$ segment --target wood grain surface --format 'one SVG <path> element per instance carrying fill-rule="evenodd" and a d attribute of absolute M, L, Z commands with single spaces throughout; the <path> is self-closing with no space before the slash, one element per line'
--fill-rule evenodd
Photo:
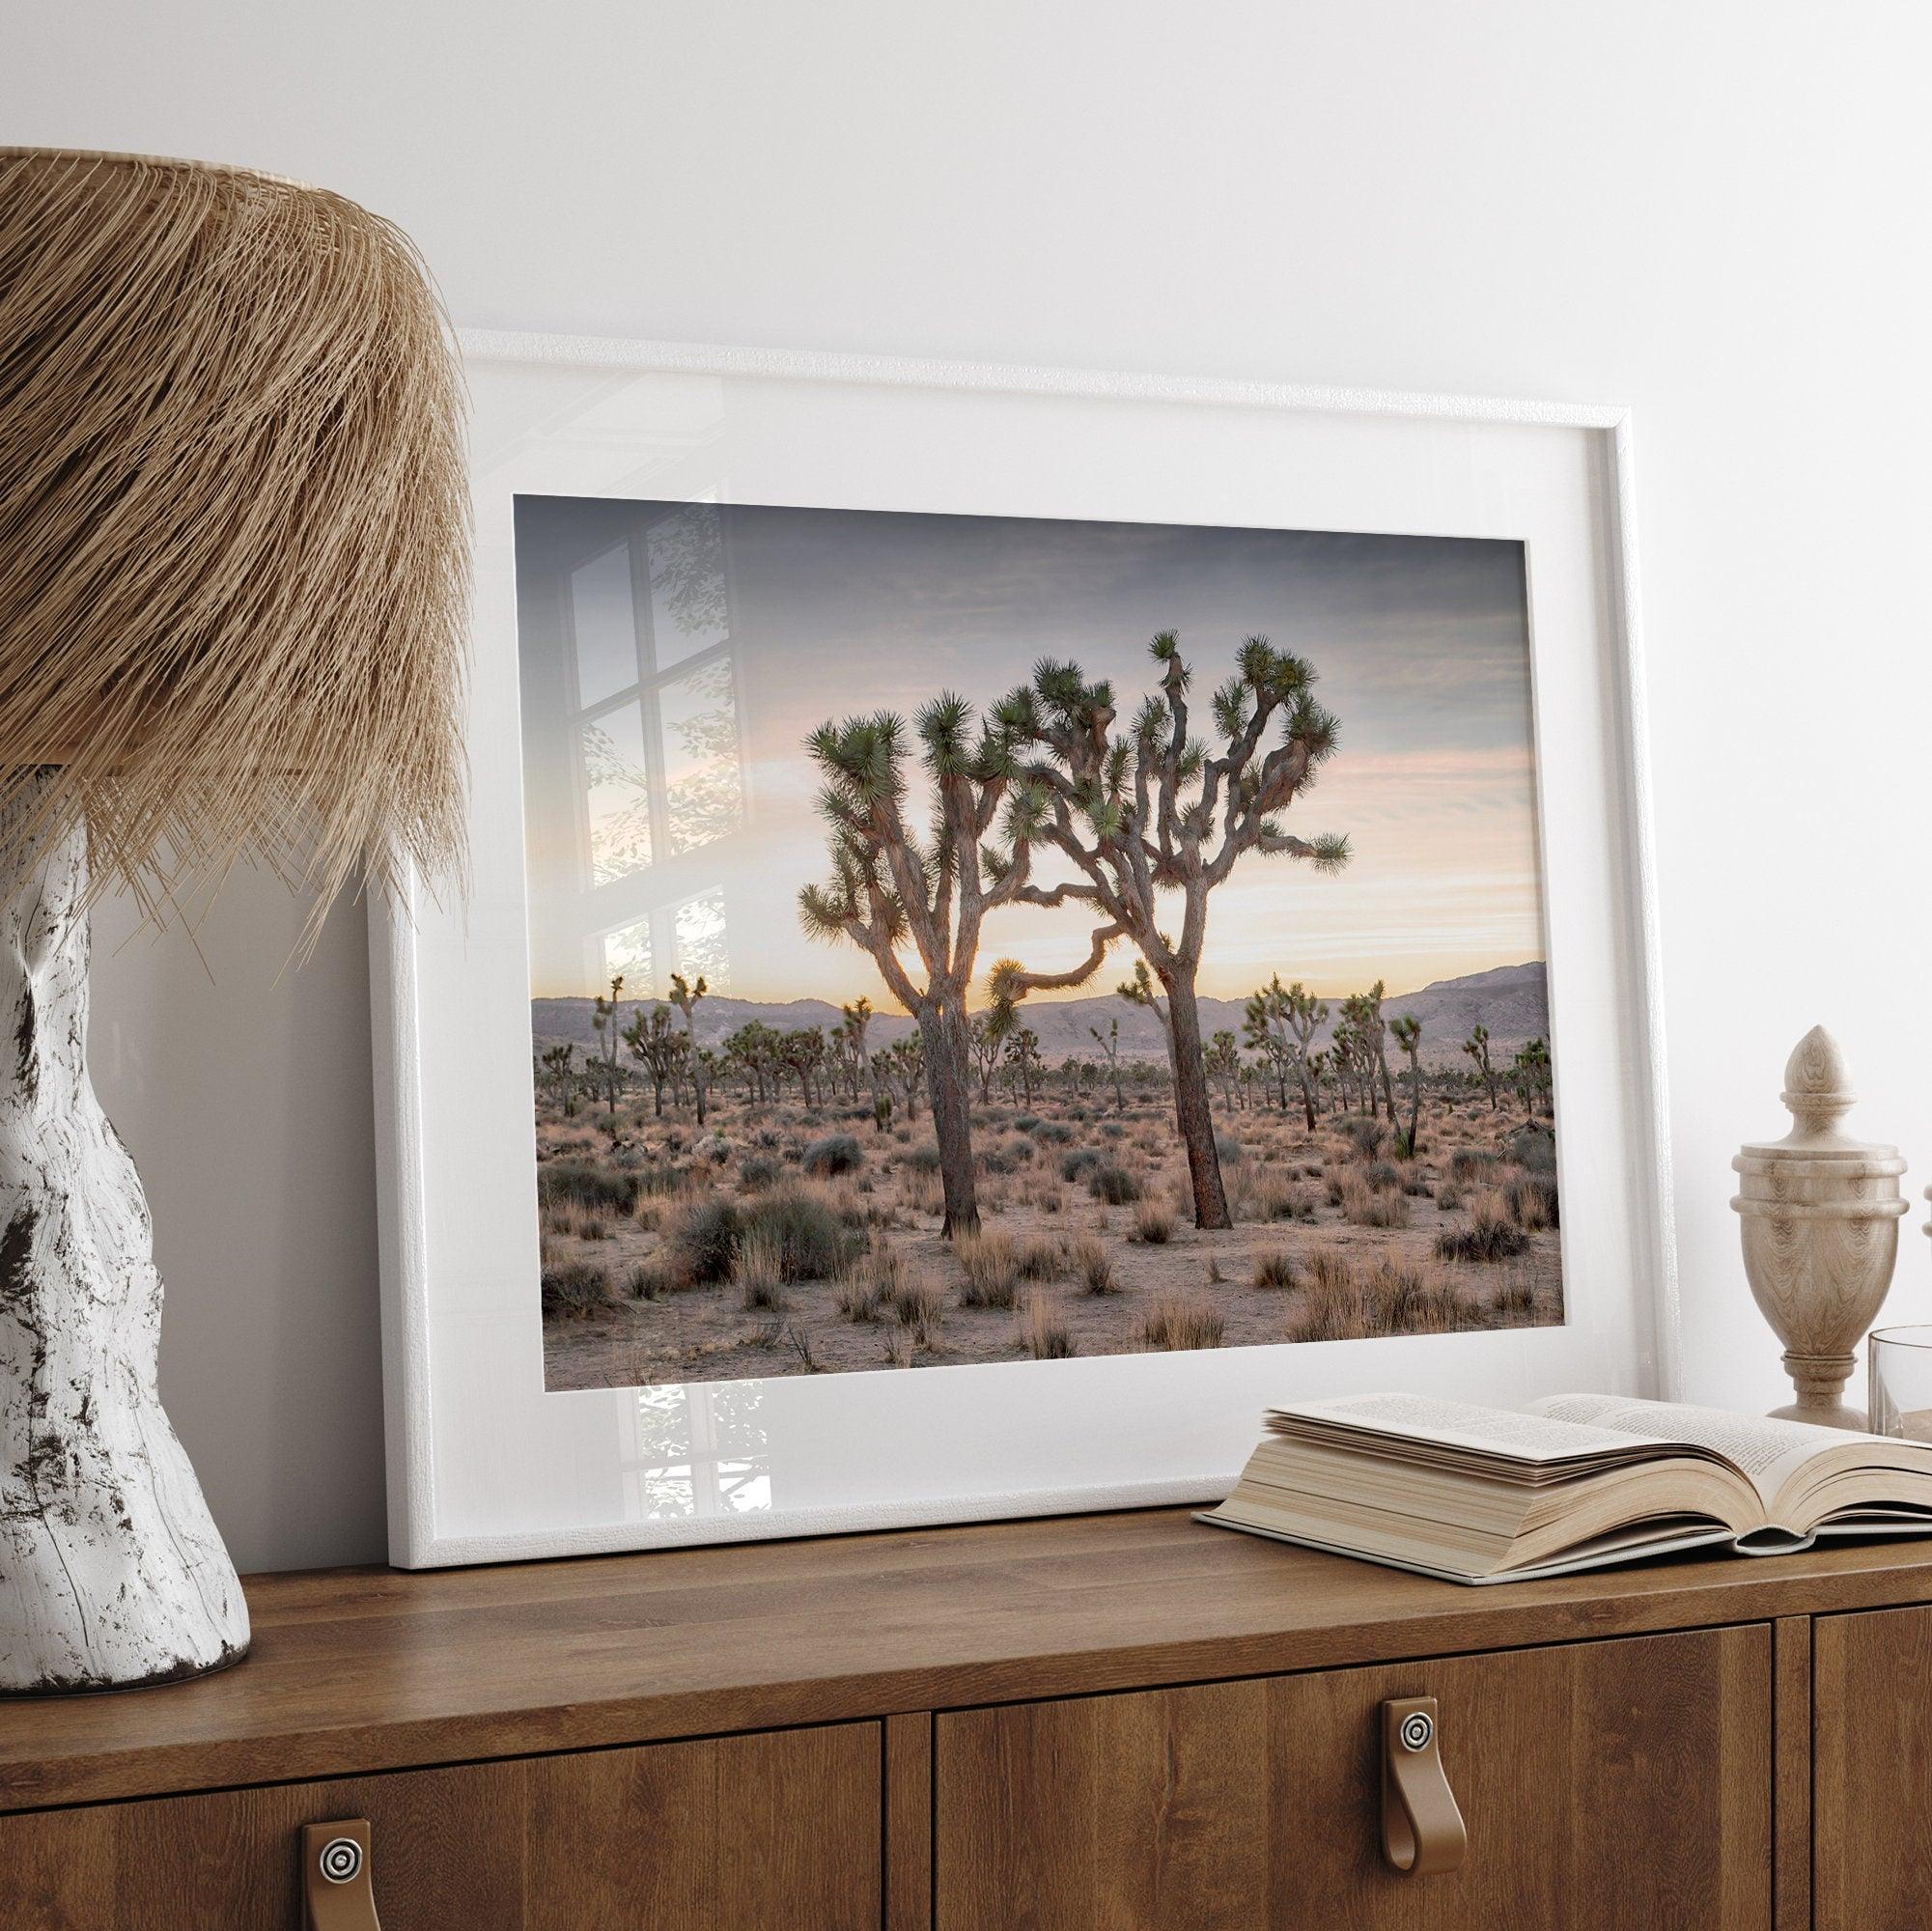
<path fill-rule="evenodd" d="M 1756 1626 L 961 1712 L 937 1721 L 937 1931 L 1268 1931 L 1291 1925 L 1332 1931 L 1760 1931 L 1771 1924 L 1771 1639 Z M 1389 1869 L 1380 1852 L 1379 1704 L 1414 1694 L 1438 1697 L 1440 1753 L 1470 1830 L 1461 1868 L 1419 1879 Z"/>
<path fill-rule="evenodd" d="M 1932 1599 L 1932 1545 L 1844 1546 L 1774 1560 L 1683 1560 L 1534 1583 L 1473 1590 L 1210 1528 L 1161 1510 L 412 1575 L 383 1570 L 264 1578 L 250 1584 L 256 1649 L 237 1669 L 194 1683 L 107 1696 L 0 1701 L 0 1810 L 617 1745 L 1796 1615 Z"/>
<path fill-rule="evenodd" d="M 359 1816 L 372 1821 L 370 1867 L 383 1931 L 582 1931 L 636 1925 L 655 1931 L 876 1931 L 881 1921 L 880 1728 L 863 1723 L 0 1817 L 0 1925 L 32 1931 L 293 1931 L 301 1921 L 297 1844 L 302 1824 Z"/>
<path fill-rule="evenodd" d="M 1932 1920 L 1932 1850 L 1927 1833 L 1928 1798 L 1932 1798 L 1932 1608 L 1823 1617 L 1813 1626 L 1813 1921 L 1818 1931 L 1922 1931 Z"/>

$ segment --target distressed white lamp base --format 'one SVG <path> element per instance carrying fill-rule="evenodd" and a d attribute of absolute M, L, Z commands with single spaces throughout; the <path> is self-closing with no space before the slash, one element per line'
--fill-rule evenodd
<path fill-rule="evenodd" d="M 220 1667 L 245 1654 L 250 1633 L 244 1598 L 191 1466 L 157 1397 L 156 1373 L 162 1286 L 152 1257 L 151 1220 L 135 1166 L 95 1097 L 85 1065 L 89 943 L 85 835 L 77 832 L 51 855 L 0 908 L 0 1694 L 93 1690 L 177 1679 Z"/>

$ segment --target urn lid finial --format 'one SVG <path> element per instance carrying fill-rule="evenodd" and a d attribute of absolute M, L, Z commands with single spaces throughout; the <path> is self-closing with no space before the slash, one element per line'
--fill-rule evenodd
<path fill-rule="evenodd" d="M 1793 1049 L 1784 1070 L 1781 1100 L 1793 1116 L 1792 1129 L 1778 1140 L 1749 1144 L 1741 1149 L 1739 1166 L 1802 1160 L 1839 1161 L 1892 1158 L 1895 1147 L 1861 1141 L 1839 1131 L 1839 1123 L 1858 1100 L 1841 1049 L 1829 1031 L 1820 1024 L 1811 1028 Z"/>

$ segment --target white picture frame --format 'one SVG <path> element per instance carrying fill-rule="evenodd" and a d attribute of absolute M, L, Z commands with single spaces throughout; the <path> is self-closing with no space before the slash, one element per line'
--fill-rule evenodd
<path fill-rule="evenodd" d="M 465 904 L 440 904 L 415 886 L 370 916 L 391 1561 L 417 1567 L 1208 1499 L 1223 1492 L 1257 1437 L 1265 1405 L 1313 1393 L 1399 1386 L 1510 1404 L 1568 1386 L 1675 1396 L 1678 1325 L 1634 532 L 1632 425 L 1626 408 L 470 331 L 462 337 L 473 395 L 477 599 L 470 703 L 472 890 Z M 518 491 L 1515 538 L 1527 546 L 1538 777 L 1557 1072 L 1566 1317 L 1558 1328 L 561 1393 L 545 1392 L 538 1292 L 511 508 Z"/>

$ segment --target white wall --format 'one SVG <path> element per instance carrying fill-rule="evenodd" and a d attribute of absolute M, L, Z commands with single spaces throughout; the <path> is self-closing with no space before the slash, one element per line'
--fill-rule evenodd
<path fill-rule="evenodd" d="M 1635 405 L 1689 1379 L 1693 1395 L 1760 1406 L 1778 1394 L 1776 1352 L 1743 1287 L 1727 1160 L 1739 1139 L 1783 1129 L 1776 1095 L 1788 1047 L 1817 1019 L 1838 1030 L 1868 1098 L 1853 1124 L 1902 1143 L 1915 1190 L 1932 1174 L 1932 1036 L 1921 998 L 1930 919 L 1913 864 L 1926 837 L 1931 386 L 1925 381 L 1932 12 L 1904 0 L 1661 0 L 1172 6 L 1170 0 L 666 5 L 628 0 L 75 0 L 13 15 L 0 85 L 5 139 L 175 153 L 260 165 L 339 187 L 408 227 L 464 323 L 1625 402 Z M 300 977 L 276 978 L 299 920 L 269 884 L 243 881 L 204 937 L 214 983 L 178 937 L 113 951 L 127 920 L 104 916 L 96 1037 L 100 1083 L 149 1176 L 171 1289 L 163 1387 L 243 1567 L 379 1558 L 383 1543 L 362 916 L 350 907 Z M 1927 1254 L 1913 1217 L 1891 1314 L 1926 1313 Z"/>

